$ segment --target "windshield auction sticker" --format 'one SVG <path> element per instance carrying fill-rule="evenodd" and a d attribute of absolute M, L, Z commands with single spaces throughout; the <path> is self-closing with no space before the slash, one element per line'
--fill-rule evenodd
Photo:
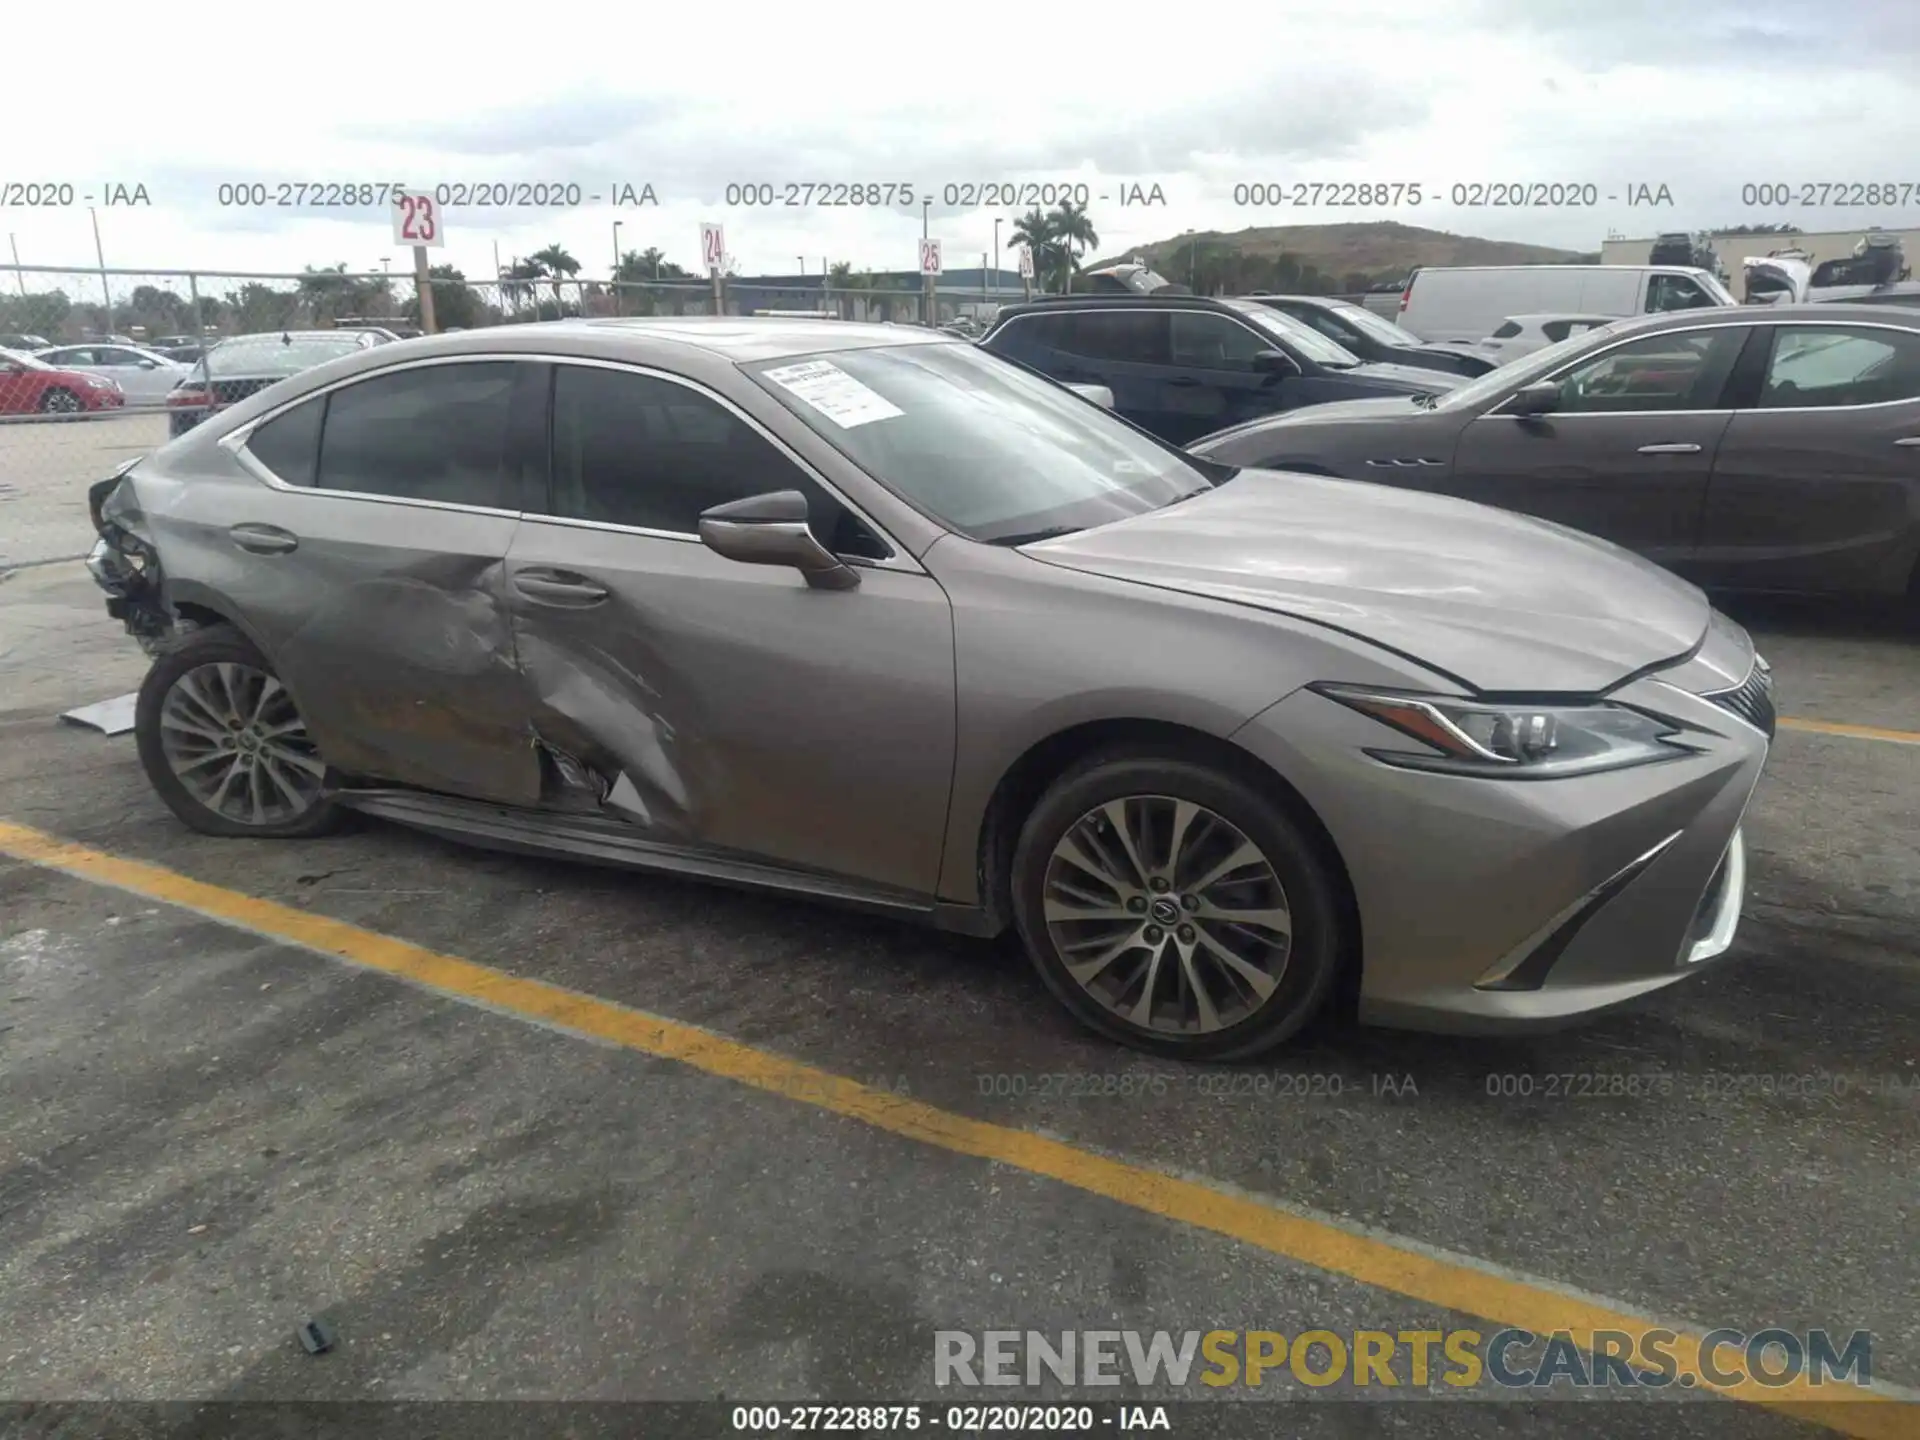
<path fill-rule="evenodd" d="M 869 387 L 830 362 L 814 361 L 781 367 L 763 372 L 767 379 L 780 386 L 842 428 L 852 428 L 879 420 L 901 416 L 904 412 Z"/>

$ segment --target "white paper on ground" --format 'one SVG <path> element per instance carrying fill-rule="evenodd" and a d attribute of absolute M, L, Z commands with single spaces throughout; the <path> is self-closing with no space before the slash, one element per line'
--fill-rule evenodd
<path fill-rule="evenodd" d="M 869 387 L 830 362 L 810 361 L 763 372 L 769 380 L 783 388 L 842 428 L 852 428 L 875 421 L 902 416 L 904 412 Z"/>
<path fill-rule="evenodd" d="M 59 718 L 63 720 L 95 728 L 110 736 L 126 733 L 133 729 L 137 692 L 120 696 L 65 712 Z"/>

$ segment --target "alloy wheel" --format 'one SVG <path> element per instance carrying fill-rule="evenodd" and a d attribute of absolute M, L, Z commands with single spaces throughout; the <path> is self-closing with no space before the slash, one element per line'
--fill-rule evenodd
<path fill-rule="evenodd" d="M 82 404 L 78 397 L 65 390 L 52 390 L 47 393 L 42 404 L 42 410 L 49 413 L 76 413 L 82 409 Z"/>
<path fill-rule="evenodd" d="M 257 668 L 236 662 L 213 662 L 183 672 L 167 693 L 160 711 L 160 743 L 169 768 L 184 789 L 203 807 L 234 823 L 251 827 L 295 822 L 321 802 L 325 768 L 287 691 L 277 678 Z"/>
<path fill-rule="evenodd" d="M 1106 801 L 1070 825 L 1050 852 L 1042 900 L 1048 934 L 1067 972 L 1099 1004 L 1128 1024 L 1167 1035 L 1198 1035 L 1222 1030 L 1251 1016 L 1274 994 L 1286 969 L 1292 938 L 1292 916 L 1284 887 L 1271 861 L 1239 828 L 1206 806 L 1169 796 L 1139 795 Z"/>

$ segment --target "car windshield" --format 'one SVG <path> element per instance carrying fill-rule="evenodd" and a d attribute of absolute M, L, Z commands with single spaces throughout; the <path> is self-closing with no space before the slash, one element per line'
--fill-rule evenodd
<path fill-rule="evenodd" d="M 1246 318 L 1281 339 L 1319 365 L 1334 368 L 1350 368 L 1361 364 L 1359 358 L 1338 343 L 1292 317 L 1255 302 L 1249 302 L 1245 307 L 1237 307 Z"/>
<path fill-rule="evenodd" d="M 207 353 L 204 363 L 215 377 L 223 375 L 290 375 L 368 347 L 368 339 L 356 334 L 332 336 L 285 336 L 275 334 L 239 337 L 222 342 Z"/>
<path fill-rule="evenodd" d="M 1111 416 L 1102 408 L 971 344 L 937 343 L 830 351 L 742 368 L 821 437 L 908 502 L 954 531 L 980 541 L 1011 545 L 1108 523 L 1162 508 L 1214 483 L 1195 464 Z"/>
<path fill-rule="evenodd" d="M 17 365 L 25 369 L 42 371 L 49 370 L 54 367 L 30 355 L 15 350 L 0 350 L 0 363 Z"/>
<path fill-rule="evenodd" d="M 1537 375 L 1550 371 L 1578 352 L 1597 344 L 1620 328 L 1617 322 L 1577 331 L 1560 341 L 1518 358 L 1462 385 L 1439 394 L 1432 403 L 1438 409 L 1472 408 L 1521 386 Z"/>
<path fill-rule="evenodd" d="M 1330 306 L 1332 314 L 1341 322 L 1349 325 L 1380 344 L 1400 348 L 1415 346 L 1421 343 L 1417 337 L 1390 321 L 1360 306 L 1350 305 Z"/>

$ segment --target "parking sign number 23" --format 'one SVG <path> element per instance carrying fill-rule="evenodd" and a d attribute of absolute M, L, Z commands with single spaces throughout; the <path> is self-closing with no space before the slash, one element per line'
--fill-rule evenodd
<path fill-rule="evenodd" d="M 402 215 L 401 240 L 419 244 L 432 244 L 437 238 L 437 218 L 433 199 L 427 195 L 406 194 L 399 199 Z"/>

